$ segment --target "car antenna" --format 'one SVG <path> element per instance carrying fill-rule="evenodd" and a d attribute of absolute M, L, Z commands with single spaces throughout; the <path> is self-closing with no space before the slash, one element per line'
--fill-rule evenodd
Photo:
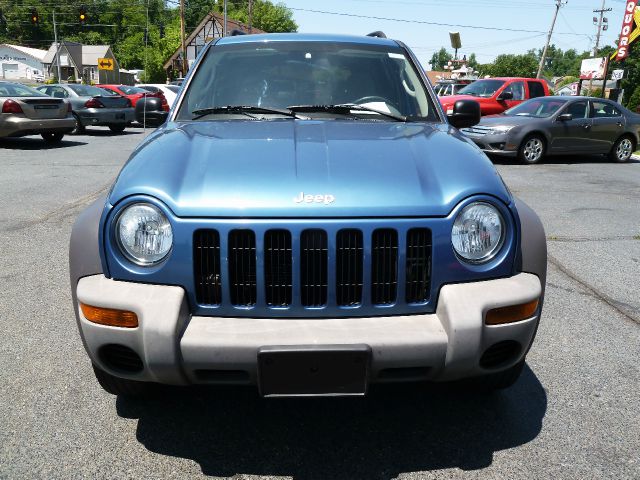
<path fill-rule="evenodd" d="M 365 35 L 371 37 L 383 38 L 387 38 L 386 34 L 384 32 L 380 31 L 375 31 Z"/>

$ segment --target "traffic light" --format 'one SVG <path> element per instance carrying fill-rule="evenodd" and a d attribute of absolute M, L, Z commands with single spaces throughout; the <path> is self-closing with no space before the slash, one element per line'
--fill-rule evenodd
<path fill-rule="evenodd" d="M 79 22 L 81 25 L 85 25 L 87 19 L 87 15 L 85 6 L 84 5 L 80 7 L 78 16 Z"/>
<path fill-rule="evenodd" d="M 39 18 L 38 13 L 36 9 L 32 9 L 30 19 L 32 25 L 37 25 L 39 22 Z"/>

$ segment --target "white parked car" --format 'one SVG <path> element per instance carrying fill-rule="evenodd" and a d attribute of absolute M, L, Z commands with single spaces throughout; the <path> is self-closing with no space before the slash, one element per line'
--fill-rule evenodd
<path fill-rule="evenodd" d="M 138 84 L 137 87 L 142 88 L 151 92 L 156 92 L 161 91 L 164 95 L 170 107 L 172 106 L 177 96 L 179 90 L 179 86 L 160 84 Z"/>

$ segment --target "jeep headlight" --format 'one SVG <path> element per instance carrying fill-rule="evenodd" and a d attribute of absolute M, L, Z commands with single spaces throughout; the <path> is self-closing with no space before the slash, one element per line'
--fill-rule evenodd
<path fill-rule="evenodd" d="M 484 263 L 493 258 L 503 244 L 505 225 L 502 217 L 498 210 L 490 204 L 485 202 L 474 202 L 463 208 L 456 218 L 452 230 L 452 243 L 456 252 L 462 259 L 471 263 Z"/>
<path fill-rule="evenodd" d="M 167 218 L 160 209 L 150 203 L 135 203 L 125 208 L 120 214 L 116 224 L 116 235 L 120 249 L 127 258 L 138 265 L 147 266 L 156 264 L 166 257 L 172 247 L 173 241 L 172 227 Z"/>

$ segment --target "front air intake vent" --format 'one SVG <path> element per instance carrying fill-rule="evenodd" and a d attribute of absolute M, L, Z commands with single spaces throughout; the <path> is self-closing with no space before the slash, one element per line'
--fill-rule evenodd
<path fill-rule="evenodd" d="M 267 305 L 274 307 L 285 307 L 291 305 L 292 297 L 292 241 L 290 232 L 285 230 L 270 230 L 265 233 L 264 244 L 264 261 L 265 291 L 266 301 Z"/>
<path fill-rule="evenodd" d="M 256 302 L 257 291 L 256 280 L 256 244 L 255 233 L 250 230 L 232 230 L 229 234 L 228 244 L 229 276 L 231 303 L 236 306 L 249 307 L 254 306 Z"/>
<path fill-rule="evenodd" d="M 128 373 L 140 373 L 143 369 L 143 363 L 139 355 L 133 350 L 126 346 L 118 344 L 108 344 L 100 347 L 98 354 L 101 361 L 109 368 L 116 371 L 120 371 Z"/>
<path fill-rule="evenodd" d="M 363 236 L 361 230 L 347 229 L 338 231 L 336 242 L 336 298 L 338 306 L 355 306 L 361 304 L 362 300 L 363 276 Z"/>
<path fill-rule="evenodd" d="M 398 236 L 396 231 L 391 229 L 378 229 L 373 232 L 372 243 L 372 276 L 371 291 L 373 303 L 377 305 L 387 305 L 395 303 L 397 294 L 398 268 Z"/>
<path fill-rule="evenodd" d="M 222 300 L 221 275 L 220 252 L 220 237 L 218 232 L 214 230 L 199 230 L 194 233 L 194 276 L 196 291 L 196 298 L 198 303 L 204 305 L 219 305 Z"/>
<path fill-rule="evenodd" d="M 327 239 L 327 235 L 325 231 L 316 229 L 311 229 L 302 231 L 300 242 L 300 257 L 301 299 L 302 305 L 306 307 L 321 307 L 326 305 L 327 301 L 328 252 Z"/>
<path fill-rule="evenodd" d="M 431 263 L 431 232 L 427 229 L 416 228 L 408 231 L 406 243 L 406 303 L 425 303 L 429 298 Z"/>

